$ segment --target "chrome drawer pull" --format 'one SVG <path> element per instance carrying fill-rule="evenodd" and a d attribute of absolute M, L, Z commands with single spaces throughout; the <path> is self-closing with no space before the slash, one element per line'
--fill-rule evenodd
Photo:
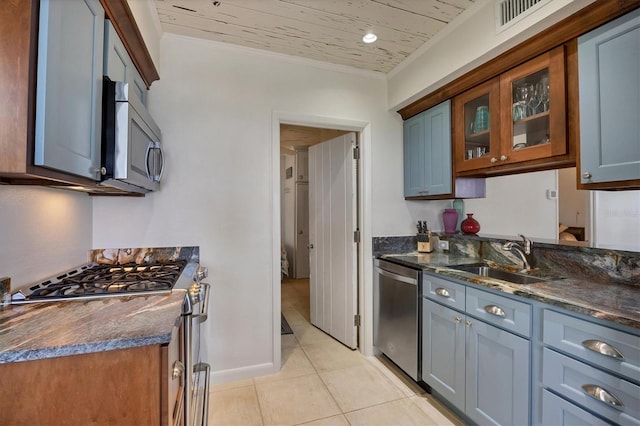
<path fill-rule="evenodd" d="M 615 407 L 624 407 L 623 403 L 616 397 L 605 389 L 593 384 L 583 384 L 582 387 L 586 394 L 595 399 L 602 402 Z"/>
<path fill-rule="evenodd" d="M 450 297 L 450 294 L 447 290 L 443 288 L 437 288 L 435 291 L 436 294 L 440 296 L 446 297 Z"/>
<path fill-rule="evenodd" d="M 506 315 L 505 311 L 501 308 L 495 305 L 487 305 L 483 308 L 487 313 L 500 317 L 506 317 Z"/>
<path fill-rule="evenodd" d="M 597 353 L 614 358 L 620 359 L 624 359 L 623 354 L 619 350 L 612 346 L 604 342 L 596 340 L 584 340 L 582 343 L 583 346 L 588 349 Z"/>

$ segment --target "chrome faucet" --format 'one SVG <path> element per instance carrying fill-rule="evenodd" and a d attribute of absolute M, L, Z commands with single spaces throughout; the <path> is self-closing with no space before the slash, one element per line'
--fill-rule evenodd
<path fill-rule="evenodd" d="M 530 265 L 526 256 L 531 254 L 531 248 L 533 244 L 531 240 L 527 239 L 524 235 L 520 234 L 519 235 L 523 240 L 522 244 L 515 242 L 510 241 L 505 243 L 502 247 L 503 250 L 508 251 L 512 251 L 518 254 L 521 259 L 523 263 L 523 272 L 529 272 L 531 269 Z"/>

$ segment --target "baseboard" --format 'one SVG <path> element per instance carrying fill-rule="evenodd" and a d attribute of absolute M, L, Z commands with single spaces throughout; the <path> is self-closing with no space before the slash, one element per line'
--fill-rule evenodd
<path fill-rule="evenodd" d="M 210 381 L 211 384 L 225 383 L 240 380 L 248 379 L 260 376 L 277 373 L 274 369 L 274 363 L 265 363 L 244 367 L 224 370 L 216 371 L 212 371 Z"/>

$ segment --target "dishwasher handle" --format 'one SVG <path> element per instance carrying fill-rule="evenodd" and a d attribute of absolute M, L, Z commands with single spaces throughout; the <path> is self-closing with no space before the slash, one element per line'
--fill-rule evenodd
<path fill-rule="evenodd" d="M 383 276 L 405 283 L 417 286 L 418 284 L 418 280 L 414 278 L 408 277 L 401 275 L 396 274 L 377 267 L 376 268 L 377 273 Z"/>

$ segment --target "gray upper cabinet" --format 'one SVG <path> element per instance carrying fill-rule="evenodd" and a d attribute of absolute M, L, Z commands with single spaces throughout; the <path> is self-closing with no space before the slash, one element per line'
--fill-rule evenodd
<path fill-rule="evenodd" d="M 41 0 L 40 5 L 39 38 L 38 44 L 34 164 L 80 176 L 95 179 L 99 179 L 100 150 L 104 22 L 104 11 L 98 0 L 59 1 L 55 0 Z"/>
<path fill-rule="evenodd" d="M 104 36 L 105 49 L 104 50 L 104 75 L 113 81 L 123 81 L 129 83 L 130 88 L 130 92 L 134 93 L 143 104 L 147 105 L 147 89 L 144 81 L 140 75 L 111 22 L 107 20 L 105 23 Z"/>
<path fill-rule="evenodd" d="M 404 126 L 404 194 L 406 198 L 417 197 L 425 197 L 452 194 L 452 166 L 451 143 L 451 104 L 448 100 L 405 121 Z"/>
<path fill-rule="evenodd" d="M 582 36 L 578 40 L 579 86 L 580 127 L 580 178 L 582 184 L 588 184 L 634 180 L 640 179 L 640 122 L 639 118 L 640 104 L 640 9 L 635 10 Z"/>

